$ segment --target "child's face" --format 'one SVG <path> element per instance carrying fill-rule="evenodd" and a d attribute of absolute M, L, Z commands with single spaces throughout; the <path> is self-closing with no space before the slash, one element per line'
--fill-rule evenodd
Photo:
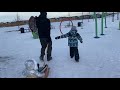
<path fill-rule="evenodd" d="M 73 33 L 77 33 L 77 30 L 72 30 L 71 32 Z"/>

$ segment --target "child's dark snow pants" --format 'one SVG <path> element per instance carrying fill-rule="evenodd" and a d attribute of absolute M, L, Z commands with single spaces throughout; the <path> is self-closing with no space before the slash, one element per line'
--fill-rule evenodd
<path fill-rule="evenodd" d="M 75 60 L 78 61 L 79 61 L 79 56 L 78 47 L 70 47 L 70 56 L 72 59 L 75 55 Z"/>

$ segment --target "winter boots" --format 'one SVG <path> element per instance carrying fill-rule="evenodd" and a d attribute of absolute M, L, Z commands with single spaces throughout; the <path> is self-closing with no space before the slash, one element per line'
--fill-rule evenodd
<path fill-rule="evenodd" d="M 75 61 L 78 62 L 79 62 L 79 55 L 75 55 Z"/>
<path fill-rule="evenodd" d="M 75 55 L 75 60 L 77 62 L 79 62 L 79 55 Z M 70 56 L 72 59 L 74 56 Z"/>
<path fill-rule="evenodd" d="M 53 60 L 52 59 L 52 57 L 47 55 L 47 61 Z M 44 61 L 44 56 L 40 55 L 42 56 L 39 57 L 41 61 Z"/>
<path fill-rule="evenodd" d="M 52 49 L 52 43 L 51 38 L 40 38 L 40 42 L 42 46 L 41 51 L 41 53 L 40 60 L 44 60 L 45 51 L 47 48 L 47 61 L 53 60 L 52 59 L 51 55 Z"/>
<path fill-rule="evenodd" d="M 41 61 L 44 61 L 44 56 L 40 55 L 42 56 L 39 57 Z"/>
<path fill-rule="evenodd" d="M 52 59 L 51 55 L 50 57 L 47 57 L 47 61 L 53 60 Z"/>

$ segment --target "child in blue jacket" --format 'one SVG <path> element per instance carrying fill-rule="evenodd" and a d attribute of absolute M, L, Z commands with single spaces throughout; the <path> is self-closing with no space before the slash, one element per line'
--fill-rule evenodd
<path fill-rule="evenodd" d="M 78 32 L 77 34 L 77 31 L 76 26 L 72 26 L 71 30 L 67 33 L 60 36 L 55 37 L 55 39 L 66 38 L 68 37 L 68 45 L 70 48 L 70 56 L 72 59 L 75 55 L 75 58 L 76 62 L 79 62 L 79 58 L 78 45 L 78 39 L 82 44 L 83 42 L 82 38 Z"/>

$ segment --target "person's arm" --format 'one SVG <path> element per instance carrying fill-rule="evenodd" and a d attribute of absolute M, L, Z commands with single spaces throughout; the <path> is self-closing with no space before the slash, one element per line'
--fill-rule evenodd
<path fill-rule="evenodd" d="M 60 36 L 55 37 L 55 39 L 67 38 L 69 35 L 69 33 L 65 33 L 67 34 L 64 34 Z"/>
<path fill-rule="evenodd" d="M 51 29 L 51 24 L 49 18 L 48 21 L 48 28 Z"/>
<path fill-rule="evenodd" d="M 68 33 L 61 35 L 61 38 L 67 38 L 69 35 L 69 33 Z"/>
<path fill-rule="evenodd" d="M 83 40 L 81 36 L 79 36 L 81 35 L 77 33 L 77 34 L 78 41 L 79 39 L 82 44 L 83 42 Z"/>
<path fill-rule="evenodd" d="M 47 19 L 46 26 L 47 24 L 47 28 L 50 32 L 51 28 L 51 24 L 49 19 Z"/>

